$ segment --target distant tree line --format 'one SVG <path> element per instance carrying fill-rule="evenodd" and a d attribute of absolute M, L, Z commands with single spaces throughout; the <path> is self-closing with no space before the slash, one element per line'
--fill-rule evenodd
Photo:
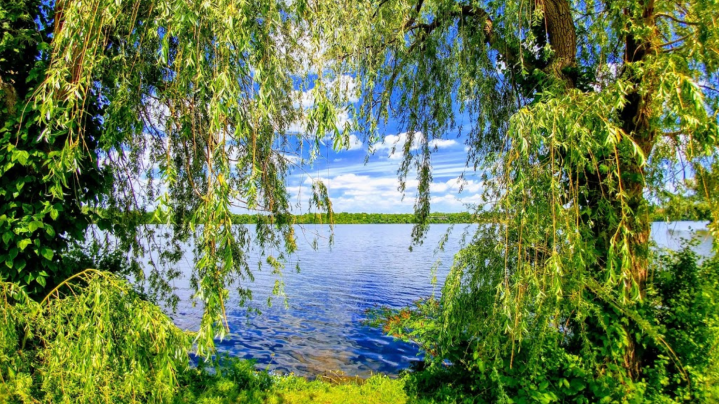
<path fill-rule="evenodd" d="M 417 222 L 417 218 L 413 213 L 401 214 L 379 213 L 351 213 L 343 212 L 330 215 L 324 212 L 319 213 L 307 213 L 299 215 L 277 215 L 271 216 L 259 213 L 255 214 L 232 214 L 232 220 L 233 224 L 279 223 L 284 224 L 385 224 L 413 224 Z M 467 212 L 457 213 L 430 213 L 429 218 L 429 223 L 440 224 L 462 224 L 484 222 L 489 220 L 489 216 Z M 168 222 L 153 211 L 146 212 L 135 212 L 131 213 L 133 221 L 144 223 L 160 224 Z"/>
<path fill-rule="evenodd" d="M 416 224 L 418 218 L 412 213 L 350 213 L 346 212 L 334 213 L 331 216 L 324 212 L 296 215 L 287 214 L 270 216 L 262 213 L 248 214 L 235 214 L 231 215 L 233 224 L 252 224 L 263 223 L 286 224 Z M 705 221 L 710 220 L 710 214 L 704 203 L 675 198 L 669 201 L 651 207 L 651 218 L 653 222 L 664 221 Z M 465 212 L 457 213 L 431 213 L 428 218 L 430 224 L 460 224 L 498 222 L 498 218 L 489 212 L 473 213 Z M 131 212 L 129 216 L 133 223 L 160 224 L 167 223 L 166 219 L 157 215 L 155 211 Z"/>

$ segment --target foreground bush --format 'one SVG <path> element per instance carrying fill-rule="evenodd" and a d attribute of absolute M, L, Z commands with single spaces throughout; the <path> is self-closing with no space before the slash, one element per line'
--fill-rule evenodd
<path fill-rule="evenodd" d="M 23 289 L 14 284 L 0 283 L 0 332 L 0 402 L 93 403 L 148 402 L 167 402 L 176 394 L 178 386 L 177 375 L 188 368 L 188 351 L 191 347 L 191 337 L 176 327 L 160 308 L 140 298 L 126 281 L 108 273 L 92 270 L 86 270 L 62 284 L 39 303 L 28 298 Z"/>
<path fill-rule="evenodd" d="M 185 373 L 181 381 L 182 387 L 175 403 L 231 404 L 235 403 L 300 404 L 325 403 L 388 404 L 400 404 L 416 401 L 409 398 L 404 391 L 404 381 L 392 379 L 382 375 L 376 375 L 366 380 L 354 378 L 348 378 L 338 381 L 329 381 L 321 379 L 311 380 L 294 376 L 275 376 L 255 370 L 253 362 L 227 357 L 217 362 L 214 367 L 208 369 L 203 367 L 194 368 Z"/>

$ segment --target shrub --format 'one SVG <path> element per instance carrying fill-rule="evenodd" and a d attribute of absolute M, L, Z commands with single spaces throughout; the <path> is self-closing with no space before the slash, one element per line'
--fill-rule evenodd
<path fill-rule="evenodd" d="M 191 337 L 176 327 L 160 308 L 141 298 L 126 281 L 112 274 L 88 269 L 61 284 L 39 303 L 29 299 L 23 289 L 14 284 L 0 282 L 0 316 L 7 320 L 0 323 L 0 401 L 24 403 L 28 402 L 67 403 L 166 402 L 176 394 L 178 388 L 177 375 L 189 366 L 188 351 L 191 347 Z"/>

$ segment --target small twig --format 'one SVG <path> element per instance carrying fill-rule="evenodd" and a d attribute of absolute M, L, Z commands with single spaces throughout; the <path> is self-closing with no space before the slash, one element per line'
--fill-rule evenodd
<path fill-rule="evenodd" d="M 57 292 L 59 297 L 59 289 L 73 279 L 87 274 L 93 272 L 99 275 L 104 275 L 103 272 L 96 269 L 89 268 L 71 276 L 59 284 L 52 290 L 45 297 L 40 303 L 41 307 L 47 301 L 52 294 Z"/>

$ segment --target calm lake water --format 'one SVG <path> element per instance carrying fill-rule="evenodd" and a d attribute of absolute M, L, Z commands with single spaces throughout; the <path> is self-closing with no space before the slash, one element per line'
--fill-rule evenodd
<path fill-rule="evenodd" d="M 381 330 L 362 325 L 366 309 L 381 306 L 400 308 L 416 300 L 439 292 L 451 264 L 453 255 L 459 248 L 464 225 L 456 225 L 443 252 L 434 253 L 437 245 L 448 229 L 449 225 L 433 225 L 423 246 L 409 252 L 412 225 L 337 225 L 332 248 L 320 239 L 318 251 L 311 248 L 311 235 L 303 242 L 302 230 L 297 229 L 299 250 L 290 260 L 283 274 L 287 299 L 287 308 L 282 298 L 274 298 L 272 308 L 266 305 L 276 278 L 267 266 L 260 271 L 255 270 L 255 282 L 251 285 L 254 295 L 252 306 L 261 310 L 261 316 L 238 307 L 237 299 L 228 303 L 228 318 L 231 334 L 217 345 L 219 350 L 236 356 L 257 360 L 259 368 L 308 376 L 339 370 L 351 376 L 368 376 L 374 373 L 396 374 L 419 358 L 416 346 L 383 335 Z M 695 230 L 705 229 L 705 222 L 677 222 L 673 223 L 655 223 L 652 228 L 652 236 L 658 246 L 677 249 L 683 238 L 690 238 Z M 173 318 L 180 327 L 195 330 L 199 325 L 201 310 L 189 302 L 190 291 L 186 282 L 181 280 L 175 283 L 181 301 Z M 702 255 L 711 252 L 711 239 L 706 232 L 699 231 L 701 241 L 697 249 Z M 327 228 L 320 226 L 304 226 L 305 231 L 328 235 Z M 185 274 L 191 271 L 191 256 L 183 263 Z M 433 269 L 436 262 L 437 285 L 432 285 Z M 298 260 L 302 269 L 298 274 L 294 268 Z"/>

